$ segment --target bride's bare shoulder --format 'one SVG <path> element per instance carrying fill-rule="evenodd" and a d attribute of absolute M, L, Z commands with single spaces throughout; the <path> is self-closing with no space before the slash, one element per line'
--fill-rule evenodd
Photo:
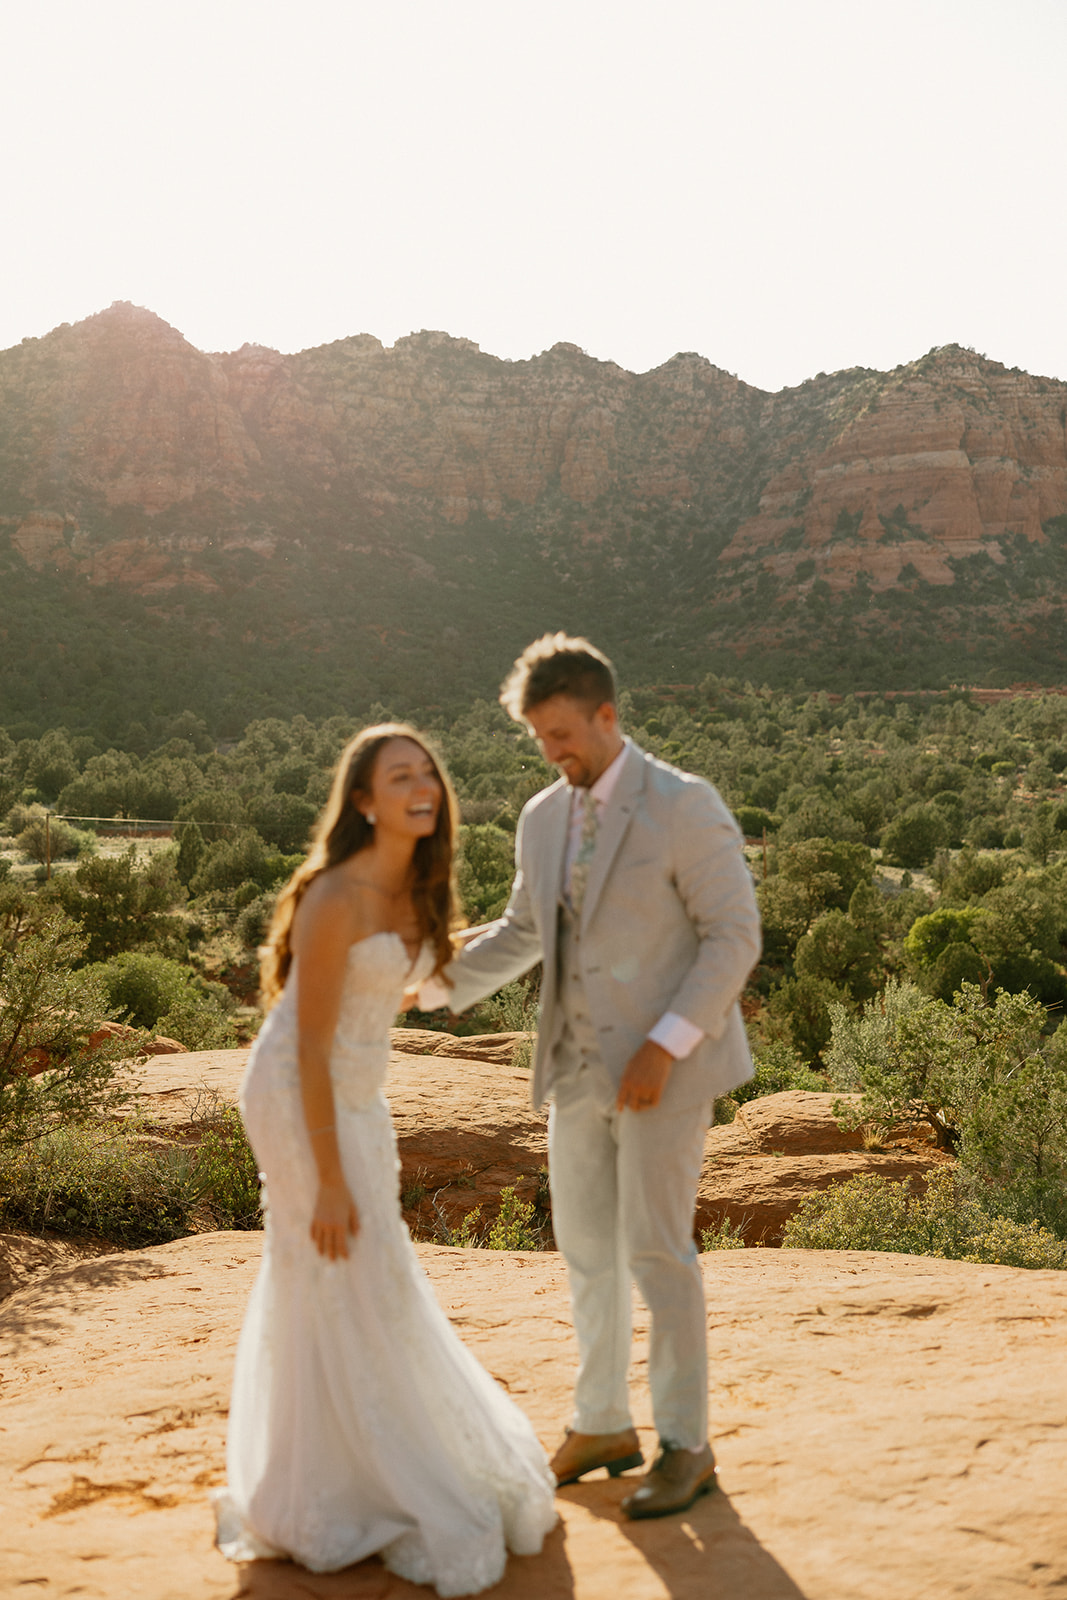
<path fill-rule="evenodd" d="M 380 896 L 372 886 L 361 882 L 346 871 L 344 863 L 319 874 L 309 886 L 302 899 L 296 915 L 294 933 L 306 937 L 312 929 L 315 937 L 334 937 L 348 944 L 368 936 L 380 925 Z"/>

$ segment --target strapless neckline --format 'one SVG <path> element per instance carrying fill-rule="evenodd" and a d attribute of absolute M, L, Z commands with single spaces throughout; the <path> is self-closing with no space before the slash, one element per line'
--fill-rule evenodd
<path fill-rule="evenodd" d="M 380 930 L 354 942 L 349 946 L 348 959 L 351 959 L 354 953 L 377 940 L 382 939 L 392 940 L 396 942 L 409 965 L 410 969 L 413 973 L 419 962 L 420 958 L 429 946 L 429 941 L 425 940 L 419 945 L 414 955 L 410 953 L 407 943 L 399 933 L 393 930 Z"/>

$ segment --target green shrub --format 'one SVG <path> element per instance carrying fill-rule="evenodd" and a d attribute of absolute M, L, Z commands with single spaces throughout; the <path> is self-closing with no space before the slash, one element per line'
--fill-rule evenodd
<path fill-rule="evenodd" d="M 36 806 L 30 809 L 30 816 L 16 837 L 16 846 L 29 860 L 44 864 L 47 860 L 56 861 L 89 854 L 96 850 L 96 838 L 93 833 L 79 830 L 64 821 L 53 819 L 46 824 L 44 808 Z"/>
<path fill-rule="evenodd" d="M 971 908 L 956 909 L 941 907 L 931 913 L 917 918 L 904 939 L 904 952 L 915 965 L 922 969 L 931 968 L 945 949 L 953 943 L 971 944 L 978 910 Z"/>
<path fill-rule="evenodd" d="M 316 808 L 300 796 L 287 793 L 275 793 L 258 796 L 248 804 L 248 819 L 267 844 L 284 853 L 297 853 L 306 851 L 317 814 Z"/>
<path fill-rule="evenodd" d="M 940 1147 L 957 1153 L 963 1179 L 990 1210 L 1025 1223 L 1035 1219 L 1058 1233 L 1067 1231 L 1067 1023 L 1047 1037 L 1047 1012 L 1031 995 L 999 993 L 990 1005 L 975 985 L 965 983 L 951 1004 L 919 996 L 911 985 L 893 986 L 858 1019 L 836 1008 L 827 1063 L 835 1082 L 862 1090 L 859 1104 L 840 1108 L 841 1122 L 855 1126 L 871 1121 L 881 1126 L 925 1125 L 931 1128 Z"/>
<path fill-rule="evenodd" d="M 541 1250 L 545 1248 L 544 1225 L 537 1220 L 537 1208 L 533 1203 L 524 1201 L 517 1195 L 512 1184 L 501 1189 L 498 1215 L 490 1225 L 481 1225 L 481 1206 L 476 1206 L 466 1213 L 458 1229 L 442 1228 L 445 1243 L 455 1247 L 507 1250 Z"/>
<path fill-rule="evenodd" d="M 741 1227 L 733 1225 L 728 1218 L 724 1217 L 716 1228 L 706 1228 L 701 1230 L 701 1251 L 706 1253 L 715 1250 L 732 1250 L 745 1248 Z"/>
<path fill-rule="evenodd" d="M 214 1126 L 209 1127 L 196 1149 L 195 1171 L 200 1191 L 200 1204 L 210 1212 L 213 1226 L 219 1229 L 249 1230 L 261 1227 L 260 1177 L 255 1157 L 247 1138 L 239 1112 L 235 1107 L 225 1107 Z"/>
<path fill-rule="evenodd" d="M 5 1229 L 34 1232 L 91 1233 L 127 1248 L 160 1243 L 193 1233 L 225 1228 L 246 1229 L 260 1227 L 258 1174 L 237 1112 L 230 1108 L 195 1146 L 161 1146 L 143 1144 L 134 1133 L 81 1126 L 57 1128 L 31 1144 L 0 1150 L 0 1221 Z"/>
<path fill-rule="evenodd" d="M 188 887 L 195 897 L 213 891 L 233 892 L 250 880 L 266 892 L 287 877 L 303 859 L 302 855 L 284 855 L 268 846 L 255 830 L 247 829 L 209 844 Z"/>
<path fill-rule="evenodd" d="M 463 825 L 460 829 L 457 883 L 464 910 L 474 925 L 500 917 L 508 902 L 514 875 L 514 841 L 511 835 L 493 823 Z"/>
<path fill-rule="evenodd" d="M 539 1250 L 544 1248 L 544 1241 L 535 1222 L 536 1211 L 534 1204 L 522 1200 L 515 1192 L 514 1186 L 504 1186 L 501 1192 L 498 1215 L 487 1231 L 484 1241 L 485 1248 L 503 1250 Z"/>
<path fill-rule="evenodd" d="M 786 1225 L 781 1242 L 785 1248 L 882 1251 L 1024 1267 L 1067 1269 L 1067 1244 L 1033 1221 L 1023 1224 L 1001 1216 L 991 1216 L 947 1167 L 931 1173 L 924 1192 L 914 1191 L 911 1178 L 896 1183 L 875 1174 L 860 1175 L 807 1198 Z"/>
<path fill-rule="evenodd" d="M 1067 1269 L 1067 1243 L 1059 1239 L 1035 1220 L 1024 1223 L 1002 1217 L 993 1217 L 985 1230 L 971 1239 L 967 1254 L 961 1258 L 968 1261 L 1038 1269 L 1047 1268 Z"/>
<path fill-rule="evenodd" d="M 205 838 L 198 824 L 193 820 L 178 828 L 179 840 L 178 851 L 175 866 L 176 874 L 182 885 L 188 887 L 197 873 L 207 849 Z"/>
<path fill-rule="evenodd" d="M 797 976 L 827 980 L 847 990 L 857 999 L 868 998 L 879 986 L 881 962 L 877 939 L 868 931 L 859 927 L 841 910 L 831 909 L 823 914 L 801 938 L 796 947 L 794 959 Z M 867 886 L 861 884 L 852 897 Z"/>
<path fill-rule="evenodd" d="M 475 1014 L 479 1024 L 484 1024 L 482 1031 L 493 1032 L 533 1031 L 537 1028 L 539 986 L 517 980 L 508 984 L 479 1004 Z"/>
<path fill-rule="evenodd" d="M 758 1048 L 754 1055 L 755 1076 L 730 1092 L 729 1099 L 737 1105 L 765 1095 L 795 1090 L 824 1092 L 831 1086 L 826 1076 L 810 1068 L 789 1044 L 781 1040 L 774 1040 Z"/>
<path fill-rule="evenodd" d="M 243 907 L 235 923 L 235 930 L 243 946 L 248 949 L 257 950 L 265 941 L 275 905 L 275 895 L 260 894 Z"/>
<path fill-rule="evenodd" d="M 735 818 L 743 834 L 749 837 L 760 837 L 764 831 L 769 833 L 775 831 L 780 823 L 778 818 L 762 808 L 753 806 L 740 806 L 734 810 Z"/>
<path fill-rule="evenodd" d="M 224 1048 L 235 1043 L 235 1034 L 223 998 L 225 991 L 218 985 L 207 985 L 187 966 L 155 954 L 129 952 L 91 969 L 103 981 L 112 1009 L 135 1025 L 177 1040 L 191 1050 Z"/>
<path fill-rule="evenodd" d="M 827 979 L 803 974 L 795 978 L 785 977 L 770 994 L 767 1001 L 767 1012 L 773 1026 L 787 1030 L 790 1040 L 804 1059 L 810 1061 L 818 1058 L 830 1041 L 832 1029 L 831 1016 L 834 1008 L 846 1004 L 850 998 L 847 991 Z"/>
<path fill-rule="evenodd" d="M 131 1042 L 104 1037 L 93 1043 L 102 1022 L 115 1016 L 104 984 L 97 974 L 75 968 L 86 947 L 83 933 L 64 913 L 43 897 L 27 895 L 12 887 L 0 890 L 0 1144 L 32 1139 L 57 1118 L 71 1123 L 118 1107 L 129 1095 L 116 1076 L 119 1061 L 130 1053 Z"/>

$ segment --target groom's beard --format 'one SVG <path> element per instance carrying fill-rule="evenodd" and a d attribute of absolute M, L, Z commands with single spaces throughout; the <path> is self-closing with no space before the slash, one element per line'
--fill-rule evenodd
<path fill-rule="evenodd" d="M 558 769 L 568 782 L 572 788 L 581 789 L 589 788 L 595 780 L 590 768 L 575 758 L 566 763 L 557 763 Z"/>

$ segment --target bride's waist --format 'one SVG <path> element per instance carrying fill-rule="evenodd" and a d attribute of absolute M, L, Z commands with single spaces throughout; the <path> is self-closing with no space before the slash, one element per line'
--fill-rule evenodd
<path fill-rule="evenodd" d="M 331 1077 L 337 1080 L 370 1074 L 384 1076 L 388 1069 L 390 1046 L 389 1039 L 379 1036 L 360 1038 L 347 1035 L 343 1039 L 335 1038 L 330 1050 L 329 1067 Z M 299 1039 L 296 1027 L 283 1025 L 280 1017 L 276 1024 L 273 1014 L 253 1045 L 248 1071 L 287 1070 L 297 1074 L 299 1059 Z"/>

